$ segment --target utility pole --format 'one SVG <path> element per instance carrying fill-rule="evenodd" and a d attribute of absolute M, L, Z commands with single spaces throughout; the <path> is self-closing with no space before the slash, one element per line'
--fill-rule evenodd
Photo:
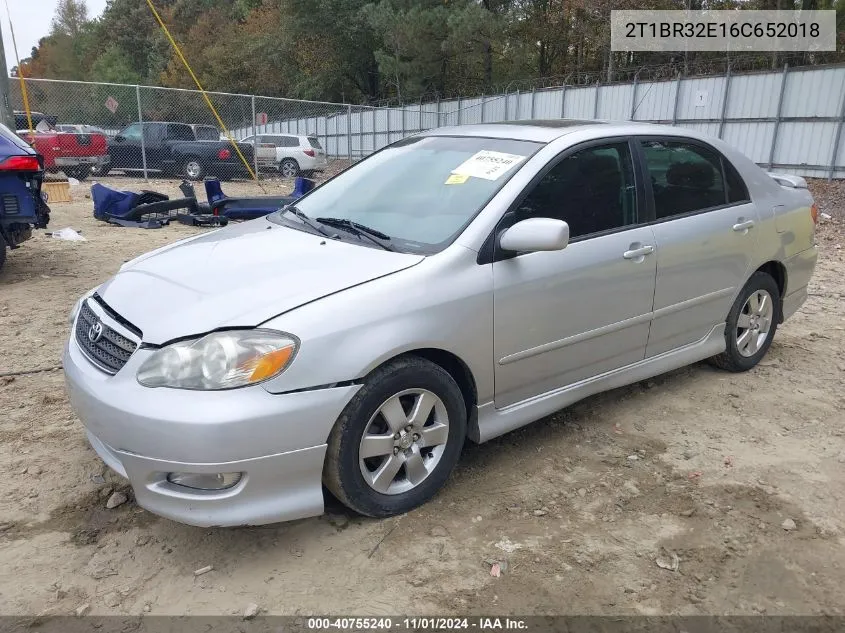
<path fill-rule="evenodd" d="M 6 63 L 5 52 L 3 44 L 2 29 L 0 29 L 0 123 L 4 124 L 14 132 L 16 127 L 12 106 L 10 102 L 8 68 Z"/>

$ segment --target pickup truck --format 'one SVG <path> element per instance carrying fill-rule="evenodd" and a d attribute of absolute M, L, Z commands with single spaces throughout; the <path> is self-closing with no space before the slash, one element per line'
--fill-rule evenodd
<path fill-rule="evenodd" d="M 145 157 L 147 170 L 177 176 L 185 176 L 192 180 L 201 180 L 207 175 L 221 178 L 248 177 L 249 173 L 238 154 L 228 140 L 197 140 L 194 128 L 191 124 L 168 122 L 135 122 L 121 130 L 109 143 L 110 162 L 96 174 L 105 175 L 110 170 L 132 171 L 143 170 Z M 252 165 L 253 149 L 251 145 L 240 143 L 239 147 L 245 159 Z"/>
<path fill-rule="evenodd" d="M 109 161 L 107 138 L 102 132 L 65 132 L 56 126 L 56 117 L 46 115 L 40 112 L 30 112 L 32 121 L 33 131 L 29 131 L 29 121 L 25 112 L 15 111 L 15 121 L 18 135 L 33 147 L 43 158 L 45 171 L 49 173 L 64 172 L 66 176 L 82 180 L 88 177 L 92 170 L 102 170 Z"/>

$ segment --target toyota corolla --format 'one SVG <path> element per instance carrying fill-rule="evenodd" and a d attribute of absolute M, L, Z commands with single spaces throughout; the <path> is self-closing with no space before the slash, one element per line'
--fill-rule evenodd
<path fill-rule="evenodd" d="M 154 513 L 199 526 L 258 524 L 315 516 L 323 511 L 323 486 L 356 512 L 379 518 L 409 511 L 433 497 L 446 483 L 467 438 L 480 443 L 538 419 L 587 396 L 709 358 L 727 371 L 750 370 L 767 352 L 778 326 L 803 304 L 817 255 L 814 244 L 816 207 L 801 177 L 769 174 L 725 143 L 683 128 L 563 120 L 440 128 L 405 139 L 377 152 L 271 216 L 186 239 L 127 262 L 114 277 L 81 298 L 71 314 L 72 331 L 63 358 L 70 399 L 94 449 L 109 466 L 129 480 L 138 503 Z"/>

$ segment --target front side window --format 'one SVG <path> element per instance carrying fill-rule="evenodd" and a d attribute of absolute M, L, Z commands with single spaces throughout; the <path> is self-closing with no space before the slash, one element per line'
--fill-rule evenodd
<path fill-rule="evenodd" d="M 515 220 L 538 217 L 558 219 L 565 221 L 569 224 L 571 239 L 636 224 L 638 220 L 632 156 L 627 141 L 591 147 L 578 151 L 564 158 L 551 169 L 517 207 Z"/>
<path fill-rule="evenodd" d="M 352 220 L 390 236 L 390 246 L 405 252 L 432 254 L 445 248 L 469 223 L 493 196 L 543 144 L 527 141 L 474 137 L 418 136 L 399 141 L 352 166 L 296 202 L 296 208 L 314 219 L 335 218 Z M 282 223 L 282 216 L 275 214 L 270 218 Z"/>
<path fill-rule="evenodd" d="M 191 141 L 196 140 L 195 134 L 192 128 L 188 125 L 176 124 L 169 124 L 167 130 L 167 137 L 172 140 L 180 140 Z"/>
<path fill-rule="evenodd" d="M 142 127 L 140 123 L 133 123 L 126 128 L 121 132 L 121 136 L 128 140 L 141 140 L 141 135 Z"/>
<path fill-rule="evenodd" d="M 654 199 L 656 220 L 659 220 L 724 205 L 729 201 L 723 176 L 721 156 L 717 153 L 702 146 L 684 141 L 664 140 L 650 140 L 642 142 L 648 174 L 651 180 Z"/>

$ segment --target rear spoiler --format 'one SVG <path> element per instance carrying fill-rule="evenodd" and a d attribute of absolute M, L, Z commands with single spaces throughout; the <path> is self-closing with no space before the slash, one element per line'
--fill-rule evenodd
<path fill-rule="evenodd" d="M 808 187 L 806 180 L 799 176 L 767 172 L 768 175 L 783 187 L 795 189 L 807 189 Z"/>

